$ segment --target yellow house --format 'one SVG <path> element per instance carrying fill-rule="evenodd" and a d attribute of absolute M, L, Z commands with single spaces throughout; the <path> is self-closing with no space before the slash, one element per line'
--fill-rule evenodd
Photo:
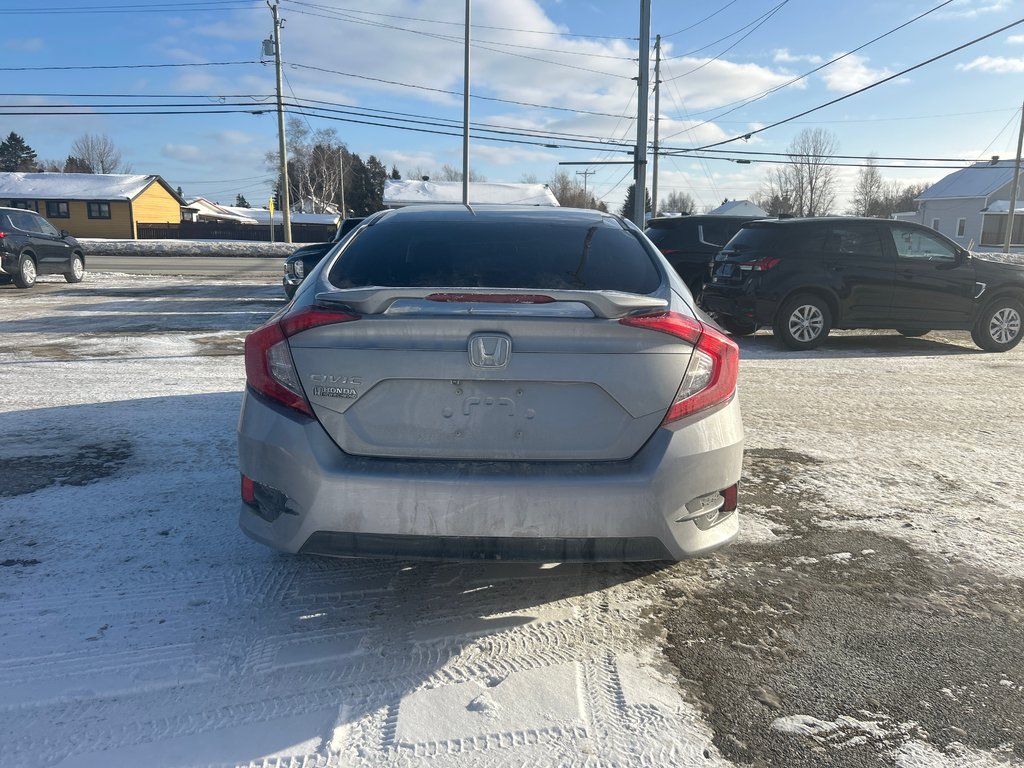
<path fill-rule="evenodd" d="M 77 237 L 136 239 L 139 224 L 169 223 L 178 224 L 181 220 L 181 209 L 186 203 L 159 175 L 32 173 L 0 172 L 0 206 L 15 207 L 36 211 L 58 229 L 65 229 Z"/>

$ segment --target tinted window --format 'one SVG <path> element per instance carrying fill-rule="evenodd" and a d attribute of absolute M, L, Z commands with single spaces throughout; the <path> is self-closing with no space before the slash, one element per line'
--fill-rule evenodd
<path fill-rule="evenodd" d="M 853 224 L 837 224 L 831 228 L 825 243 L 825 251 L 833 255 L 854 254 L 878 258 L 882 258 L 882 243 L 877 231 L 877 227 L 873 225 Z"/>
<path fill-rule="evenodd" d="M 42 229 L 39 225 L 36 217 L 29 213 L 11 213 L 10 217 L 15 227 L 23 231 L 33 233 L 41 233 Z"/>
<path fill-rule="evenodd" d="M 431 287 L 435 286 L 558 289 L 615 290 L 645 294 L 656 290 L 662 279 L 651 258 L 638 239 L 608 218 L 589 226 L 575 222 L 541 222 L 533 220 L 384 220 L 360 231 L 331 269 L 330 282 L 340 288 L 371 286 Z"/>
<path fill-rule="evenodd" d="M 778 226 L 767 226 L 761 227 L 753 226 L 741 228 L 728 242 L 729 248 L 737 250 L 745 250 L 771 248 L 777 248 L 781 240 Z"/>
<path fill-rule="evenodd" d="M 956 251 L 952 246 L 941 239 L 923 230 L 904 226 L 896 225 L 890 228 L 897 253 L 900 258 L 935 261 L 954 261 L 956 257 Z"/>
<path fill-rule="evenodd" d="M 662 251 L 679 249 L 691 247 L 697 243 L 698 238 L 697 225 L 692 222 L 664 222 L 652 224 L 645 232 L 648 238 Z"/>
<path fill-rule="evenodd" d="M 701 224 L 702 241 L 707 244 L 716 245 L 720 247 L 725 245 L 739 229 L 742 223 L 738 222 L 716 222 L 712 221 Z"/>

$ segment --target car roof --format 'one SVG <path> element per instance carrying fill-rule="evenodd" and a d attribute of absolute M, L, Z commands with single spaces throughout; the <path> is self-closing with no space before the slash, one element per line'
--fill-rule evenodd
<path fill-rule="evenodd" d="M 387 211 L 371 223 L 375 224 L 384 221 L 493 221 L 513 219 L 523 222 L 579 224 L 580 225 L 602 221 L 613 221 L 621 223 L 623 219 L 616 215 L 591 209 L 584 209 L 540 206 L 486 205 L 465 206 L 453 204 L 408 206 Z"/>
<path fill-rule="evenodd" d="M 648 220 L 647 226 L 660 226 L 689 223 L 696 221 L 701 222 L 713 222 L 717 221 L 736 222 L 743 222 L 764 219 L 763 216 L 735 214 L 687 214 L 689 215 L 654 217 Z"/>
<path fill-rule="evenodd" d="M 8 206 L 0 206 L 0 212 L 21 212 L 33 214 L 40 215 L 37 211 L 30 209 L 26 209 Z"/>

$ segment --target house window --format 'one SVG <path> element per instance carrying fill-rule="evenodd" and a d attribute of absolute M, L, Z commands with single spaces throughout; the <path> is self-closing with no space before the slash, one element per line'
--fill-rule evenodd
<path fill-rule="evenodd" d="M 24 200 L 11 200 L 9 206 L 9 207 L 21 209 L 26 210 L 36 210 L 34 203 L 32 201 Z"/>
<path fill-rule="evenodd" d="M 65 201 L 47 201 L 46 206 L 46 216 L 49 218 L 69 218 L 69 203 Z"/>
<path fill-rule="evenodd" d="M 958 218 L 957 222 L 956 235 L 959 239 L 965 236 L 966 226 L 966 218 Z"/>
<path fill-rule="evenodd" d="M 936 231 L 939 231 L 940 221 L 941 220 L 937 218 L 933 218 L 931 224 L 931 228 Z"/>
<path fill-rule="evenodd" d="M 88 210 L 88 218 L 93 219 L 111 219 L 110 204 L 105 202 L 89 202 L 87 206 Z"/>
<path fill-rule="evenodd" d="M 1008 215 L 1001 213 L 996 214 L 985 214 L 983 218 L 983 224 L 980 244 L 984 246 L 1004 246 Z M 1013 229 L 1011 245 L 1024 245 L 1024 215 L 1015 214 L 1013 222 Z"/>

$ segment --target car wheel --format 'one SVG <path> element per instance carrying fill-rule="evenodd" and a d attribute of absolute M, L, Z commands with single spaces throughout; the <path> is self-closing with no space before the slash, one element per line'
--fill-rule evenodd
<path fill-rule="evenodd" d="M 1024 318 L 1024 306 L 1019 300 L 1009 297 L 1002 297 L 996 299 L 982 311 L 972 331 L 972 339 L 981 349 L 992 352 L 1003 352 L 1012 349 L 1022 340 L 1022 318 Z"/>
<path fill-rule="evenodd" d="M 830 332 L 832 323 L 831 312 L 827 304 L 822 298 L 809 294 L 802 294 L 788 300 L 776 317 L 774 328 L 774 333 L 786 347 L 796 350 L 805 350 L 815 348 L 823 342 Z"/>
<path fill-rule="evenodd" d="M 72 259 L 71 270 L 68 272 L 64 273 L 65 280 L 69 283 L 76 283 L 81 282 L 85 274 L 84 262 L 80 255 L 75 254 Z"/>
<path fill-rule="evenodd" d="M 757 325 L 750 321 L 743 320 L 729 316 L 719 316 L 714 318 L 722 327 L 732 335 L 737 336 L 748 336 L 754 334 L 757 329 Z"/>
<path fill-rule="evenodd" d="M 917 330 L 897 329 L 897 332 L 905 337 L 912 338 L 920 337 L 925 335 L 931 331 L 929 330 Z"/>
<path fill-rule="evenodd" d="M 36 281 L 36 265 L 33 257 L 28 255 L 24 255 L 21 260 L 18 271 L 14 276 L 14 283 L 18 288 L 25 289 L 32 287 Z"/>

